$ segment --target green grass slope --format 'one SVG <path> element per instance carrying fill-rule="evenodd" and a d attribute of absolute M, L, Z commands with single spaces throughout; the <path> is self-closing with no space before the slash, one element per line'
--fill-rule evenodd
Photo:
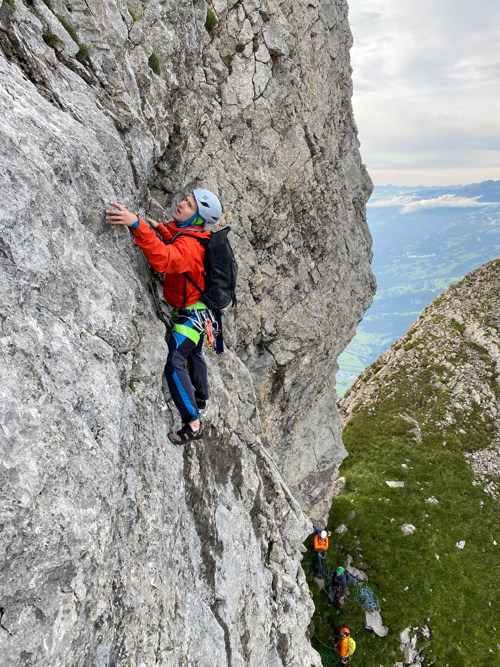
<path fill-rule="evenodd" d="M 399 634 L 406 628 L 417 638 L 416 647 L 421 653 L 412 663 L 445 667 L 500 666 L 500 485 L 499 388 L 500 356 L 500 260 L 482 266 L 446 291 L 424 311 L 406 335 L 360 377 L 340 403 L 345 425 L 344 442 L 349 454 L 340 471 L 346 480 L 345 490 L 334 501 L 330 515 L 329 530 L 346 523 L 348 530 L 342 537 L 333 532 L 325 566 L 331 569 L 346 564 L 348 553 L 354 558 L 353 565 L 367 573 L 370 585 L 380 600 L 383 621 L 390 629 L 387 638 L 377 638 L 363 628 L 363 610 L 354 602 L 347 602 L 344 611 L 337 617 L 324 592 L 311 582 L 316 609 L 314 646 L 325 656 L 325 666 L 330 660 L 322 644 L 330 645 L 339 627 L 349 626 L 358 645 L 352 664 L 361 667 L 405 665 Z M 406 537 L 401 530 L 402 523 L 415 525 L 415 531 Z M 311 556 L 303 560 L 310 582 L 312 578 Z M 389 488 L 387 481 L 404 481 L 404 488 Z M 431 636 L 425 637 L 422 629 L 428 627 Z M 434 496 L 439 504 L 424 502 Z M 463 550 L 455 545 L 465 540 Z"/>

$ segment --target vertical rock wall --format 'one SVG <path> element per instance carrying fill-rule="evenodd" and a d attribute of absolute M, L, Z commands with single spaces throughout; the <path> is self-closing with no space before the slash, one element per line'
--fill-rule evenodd
<path fill-rule="evenodd" d="M 370 240 L 363 213 L 371 183 L 360 162 L 350 101 L 349 34 L 346 2 L 214 3 L 218 24 L 210 33 L 204 28 L 207 7 L 203 2 L 10 0 L 0 6 L 0 325 L 0 493 L 2 509 L 0 540 L 0 653 L 8 665 L 267 665 L 320 665 L 306 635 L 312 608 L 300 562 L 302 541 L 313 528 L 305 513 L 318 520 L 328 512 L 332 481 L 343 456 L 333 377 L 338 357 L 371 299 Z M 181 195 L 198 184 L 215 190 L 221 199 L 240 267 L 239 304 L 227 322 L 227 353 L 209 363 L 212 397 L 206 416 L 207 439 L 179 450 L 165 438 L 177 419 L 160 379 L 166 354 L 163 326 L 156 317 L 141 258 L 125 229 L 110 228 L 102 216 L 108 201 L 117 200 L 135 211 L 165 220 Z"/>

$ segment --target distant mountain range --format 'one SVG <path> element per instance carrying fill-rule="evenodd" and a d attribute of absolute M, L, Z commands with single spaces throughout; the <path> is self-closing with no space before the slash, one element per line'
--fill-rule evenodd
<path fill-rule="evenodd" d="M 373 270 L 377 279 L 378 288 L 373 304 L 358 327 L 357 335 L 339 359 L 340 370 L 337 376 L 337 391 L 341 397 L 358 374 L 405 333 L 410 324 L 432 300 L 440 292 L 472 270 L 500 255 L 500 180 L 466 185 L 439 187 L 424 187 L 376 186 L 367 208 L 368 222 L 373 238 Z"/>
<path fill-rule="evenodd" d="M 396 195 L 405 194 L 414 194 L 418 196 L 425 194 L 425 198 L 430 198 L 439 197 L 445 194 L 450 194 L 472 198 L 479 197 L 480 201 L 489 202 L 500 202 L 500 181 L 488 181 L 467 185 L 437 186 L 394 186 L 390 184 L 386 186 L 375 186 L 374 191 L 370 199 L 370 203 L 385 198 Z"/>

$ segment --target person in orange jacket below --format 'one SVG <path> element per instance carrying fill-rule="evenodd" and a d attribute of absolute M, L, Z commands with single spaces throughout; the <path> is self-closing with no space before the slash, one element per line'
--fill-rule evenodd
<path fill-rule="evenodd" d="M 130 228 L 136 243 L 142 250 L 149 263 L 155 271 L 164 274 L 164 295 L 167 302 L 174 307 L 173 315 L 174 329 L 168 344 L 169 351 L 165 371 L 170 393 L 184 424 L 183 428 L 168 435 L 172 443 L 180 445 L 203 437 L 203 429 L 200 419 L 200 410 L 205 407 L 208 396 L 207 367 L 202 353 L 203 333 L 197 330 L 195 312 L 208 311 L 207 306 L 200 301 L 204 285 L 204 265 L 205 247 L 194 238 L 194 234 L 202 238 L 210 238 L 210 232 L 204 228 L 207 223 L 217 223 L 222 211 L 218 198 L 208 190 L 197 189 L 178 205 L 172 216 L 173 220 L 165 225 L 148 218 L 149 226 L 143 219 L 128 211 L 118 203 L 110 202 L 116 209 L 106 210 L 106 219 L 113 225 L 124 225 Z M 160 240 L 155 232 L 159 233 L 164 241 L 170 241 L 187 227 L 191 236 L 181 235 L 168 245 Z M 184 362 L 188 360 L 189 372 L 185 369 Z"/>
<path fill-rule="evenodd" d="M 347 628 L 342 628 L 339 641 L 335 645 L 335 651 L 340 657 L 340 664 L 345 665 L 350 664 L 351 658 L 348 654 L 349 648 L 349 644 L 350 630 Z"/>
<path fill-rule="evenodd" d="M 323 530 L 320 534 L 317 533 L 314 538 L 314 575 L 318 576 L 320 569 L 320 558 L 324 559 L 329 545 L 327 532 Z"/>

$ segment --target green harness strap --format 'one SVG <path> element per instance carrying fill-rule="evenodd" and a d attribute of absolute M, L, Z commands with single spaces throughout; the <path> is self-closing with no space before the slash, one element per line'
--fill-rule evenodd
<path fill-rule="evenodd" d="M 194 329 L 190 327 L 186 326 L 182 324 L 174 323 L 174 331 L 188 338 L 193 341 L 196 345 L 198 344 L 201 336 L 201 333 Z"/>
<path fill-rule="evenodd" d="M 195 309 L 200 310 L 208 310 L 209 308 L 203 302 L 199 301 L 194 304 L 185 307 L 184 309 L 190 311 Z"/>

